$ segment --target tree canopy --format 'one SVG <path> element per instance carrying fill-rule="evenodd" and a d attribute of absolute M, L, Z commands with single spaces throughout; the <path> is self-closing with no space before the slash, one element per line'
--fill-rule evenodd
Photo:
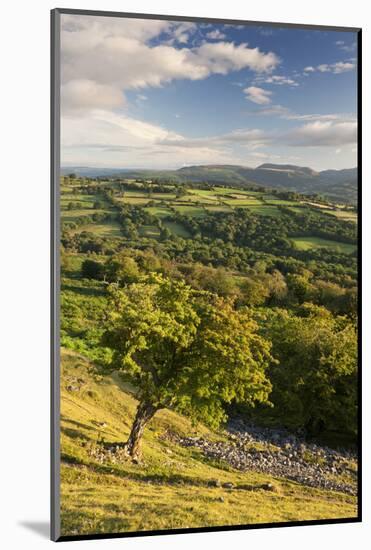
<path fill-rule="evenodd" d="M 273 387 L 271 398 L 277 414 L 291 427 L 306 427 L 308 433 L 318 433 L 324 430 L 333 430 L 345 433 L 357 433 L 357 337 L 355 324 L 345 317 L 335 316 L 325 308 L 306 303 L 296 314 L 285 310 L 265 311 L 261 320 L 262 334 L 272 342 L 272 353 L 279 363 L 272 364 L 269 374 Z"/>
<path fill-rule="evenodd" d="M 141 281 L 122 288 L 112 284 L 111 291 L 112 300 L 109 327 L 104 336 L 104 343 L 114 350 L 111 368 L 123 371 L 135 385 L 140 403 L 148 403 L 155 410 L 166 407 L 171 407 L 189 416 L 196 421 L 203 421 L 214 428 L 226 419 L 225 404 L 235 401 L 253 405 L 257 402 L 267 402 L 271 387 L 265 373 L 271 360 L 270 345 L 257 331 L 259 327 L 247 311 L 236 311 L 230 301 L 204 292 L 197 292 L 181 281 L 169 280 L 158 274 L 153 274 Z"/>

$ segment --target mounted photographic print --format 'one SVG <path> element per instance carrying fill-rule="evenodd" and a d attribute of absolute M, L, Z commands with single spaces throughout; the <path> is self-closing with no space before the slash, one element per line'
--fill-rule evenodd
<path fill-rule="evenodd" d="M 360 154 L 360 29 L 58 9 L 52 11 L 52 539 L 67 540 L 361 521 L 360 499 L 358 329 Z"/>

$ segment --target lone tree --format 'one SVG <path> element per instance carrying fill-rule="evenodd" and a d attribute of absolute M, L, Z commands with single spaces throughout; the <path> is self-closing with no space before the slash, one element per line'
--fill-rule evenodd
<path fill-rule="evenodd" d="M 205 292 L 197 292 L 183 282 L 169 280 L 159 275 L 153 274 L 141 281 L 120 289 L 117 285 L 111 285 L 112 303 L 109 326 L 103 338 L 105 344 L 114 350 L 111 369 L 124 372 L 137 389 L 138 408 L 126 446 L 127 453 L 133 458 L 139 455 L 141 438 L 146 425 L 159 409 L 172 408 L 196 421 L 202 421 L 215 428 L 227 419 L 224 406 L 234 400 L 252 405 L 256 402 L 267 402 L 272 386 L 264 373 L 271 360 L 269 343 L 257 334 L 257 326 L 248 313 L 234 310 L 232 302 Z"/>

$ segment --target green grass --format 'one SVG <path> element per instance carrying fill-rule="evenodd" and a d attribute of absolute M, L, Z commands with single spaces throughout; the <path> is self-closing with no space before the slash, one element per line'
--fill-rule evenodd
<path fill-rule="evenodd" d="M 74 210 L 62 210 L 61 216 L 63 221 L 74 221 L 77 219 L 76 218 L 88 216 L 92 216 L 95 214 L 112 214 L 113 212 L 112 210 L 104 209 L 106 210 L 100 209 L 78 209 Z"/>
<path fill-rule="evenodd" d="M 88 209 L 94 211 L 93 204 L 94 206 L 94 199 L 90 197 L 91 198 L 78 199 L 74 197 L 68 198 L 67 199 L 64 195 L 60 200 L 61 208 L 62 210 L 69 211 L 68 206 L 70 202 L 74 203 L 78 203 L 80 209 Z M 70 210 L 72 211 L 72 212 L 78 209 L 74 208 Z"/>
<path fill-rule="evenodd" d="M 337 218 L 347 221 L 357 222 L 357 213 L 355 212 L 343 210 L 336 210 L 338 211 L 330 210 L 326 210 L 325 213 L 336 217 Z"/>
<path fill-rule="evenodd" d="M 184 238 L 188 238 L 191 236 L 190 234 L 184 226 L 176 222 L 172 222 L 166 221 L 162 224 L 166 227 L 175 235 Z"/>
<path fill-rule="evenodd" d="M 148 197 L 148 193 L 146 191 L 130 190 L 123 190 L 125 191 L 121 192 L 121 198 L 131 197 L 147 198 Z"/>
<path fill-rule="evenodd" d="M 224 199 L 226 200 L 222 201 L 231 206 L 237 206 L 235 207 L 242 206 L 257 206 L 262 205 L 262 202 L 254 198 L 246 198 L 244 199 Z"/>
<path fill-rule="evenodd" d="M 271 216 L 275 217 L 280 216 L 280 212 L 275 206 L 267 205 L 262 204 L 261 206 L 254 206 L 252 205 L 247 207 L 252 213 L 256 215 Z"/>
<path fill-rule="evenodd" d="M 256 197 L 252 196 L 250 196 L 250 194 L 240 192 L 240 190 L 237 191 L 239 192 L 229 193 L 228 192 L 228 197 L 235 199 L 250 200 L 250 199 L 255 201 L 256 199 Z"/>
<path fill-rule="evenodd" d="M 308 208 L 304 206 L 302 207 L 298 206 L 294 206 L 294 207 L 291 206 L 287 209 L 295 213 L 300 214 L 308 213 L 310 211 L 309 208 Z"/>
<path fill-rule="evenodd" d="M 67 207 L 70 202 L 75 203 L 75 202 L 83 204 L 83 207 L 93 209 L 94 202 L 99 202 L 105 207 L 103 208 L 109 207 L 109 203 L 102 196 L 98 194 L 94 195 L 90 194 L 78 193 L 74 194 L 69 192 L 64 192 L 62 191 L 61 198 L 60 202 L 62 207 Z"/>
<path fill-rule="evenodd" d="M 89 232 L 101 237 L 109 237 L 113 238 L 122 237 L 121 227 L 118 222 L 112 221 L 108 221 L 110 222 L 105 222 L 82 225 L 75 229 L 70 231 L 73 234 L 80 233 L 84 231 Z"/>
<path fill-rule="evenodd" d="M 79 278 L 81 275 L 81 268 L 82 264 L 85 259 L 94 259 L 87 254 L 73 253 L 69 253 L 67 257 L 67 265 L 63 271 L 62 276 L 66 276 L 69 278 Z"/>
<path fill-rule="evenodd" d="M 180 206 L 176 204 L 174 204 L 174 206 L 177 211 L 183 215 L 195 217 L 201 217 L 205 215 L 205 211 L 200 207 L 190 205 L 190 206 L 186 205 L 182 205 Z"/>
<path fill-rule="evenodd" d="M 260 196 L 264 194 L 260 191 L 253 191 L 249 190 L 237 189 L 234 187 L 215 187 L 212 191 L 216 194 L 221 194 L 225 195 L 228 194 L 235 193 L 252 196 L 256 195 Z"/>
<path fill-rule="evenodd" d="M 150 199 L 165 200 L 174 200 L 176 197 L 177 196 L 173 193 L 152 193 L 150 196 L 148 195 Z"/>
<path fill-rule="evenodd" d="M 160 206 L 156 206 L 152 207 L 146 207 L 146 212 L 147 210 L 150 214 L 155 216 L 161 219 L 170 215 L 172 215 L 172 213 L 168 208 Z"/>
<path fill-rule="evenodd" d="M 215 193 L 216 194 L 214 190 L 194 189 L 190 189 L 187 191 L 193 195 L 195 195 L 201 197 L 206 197 L 211 198 L 215 197 Z"/>
<path fill-rule="evenodd" d="M 281 199 L 267 199 L 265 196 L 265 200 L 267 204 L 275 205 L 288 206 L 295 206 L 297 203 L 294 201 L 287 200 Z"/>
<path fill-rule="evenodd" d="M 143 445 L 143 464 L 102 462 L 92 456 L 91 451 L 102 438 L 106 443 L 122 442 L 127 438 L 137 403 L 130 393 L 130 387 L 117 376 L 99 377 L 90 372 L 90 365 L 84 358 L 72 352 L 62 350 L 61 403 L 61 513 L 62 535 L 68 535 L 186 528 L 271 522 L 356 517 L 356 498 L 344 494 L 305 487 L 293 482 L 250 471 L 242 473 L 207 460 L 195 449 L 182 447 L 162 437 L 169 428 L 181 435 L 199 435 L 214 439 L 224 439 L 223 434 L 213 433 L 201 425 L 195 429 L 187 419 L 173 412 L 165 410 L 159 412 L 145 431 Z M 207 486 L 211 480 L 233 483 L 237 488 L 233 490 Z M 258 485 L 269 482 L 273 484 L 274 491 L 263 491 Z M 243 485 L 252 486 L 255 490 L 242 490 Z"/>
<path fill-rule="evenodd" d="M 211 205 L 206 207 L 207 211 L 212 213 L 217 212 L 229 212 L 231 211 L 231 207 L 226 205 Z"/>
<path fill-rule="evenodd" d="M 297 249 L 304 251 L 319 248 L 329 248 L 340 252 L 346 254 L 351 254 L 356 248 L 356 246 L 352 244 L 344 243 L 325 239 L 316 237 L 301 237 L 292 239 L 291 239 Z"/>
<path fill-rule="evenodd" d="M 203 204 L 215 204 L 218 200 L 219 199 L 211 195 L 209 196 L 205 196 L 193 194 L 191 195 L 185 195 L 181 197 L 175 201 L 179 204 L 184 203 L 198 203 L 196 202 Z"/>
<path fill-rule="evenodd" d="M 160 234 L 158 227 L 150 225 L 143 225 L 145 226 L 141 226 L 139 230 L 139 234 L 143 237 L 152 238 L 158 238 Z"/>
<path fill-rule="evenodd" d="M 147 196 L 123 196 L 125 197 L 119 199 L 121 203 L 125 204 L 129 204 L 141 206 L 145 206 L 151 199 Z"/>
<path fill-rule="evenodd" d="M 120 199 L 125 201 L 135 199 L 145 199 L 146 201 L 153 200 L 171 200 L 175 199 L 175 193 L 155 193 L 157 192 L 150 193 L 144 190 L 143 191 L 133 190 L 125 190 L 120 197 Z"/>

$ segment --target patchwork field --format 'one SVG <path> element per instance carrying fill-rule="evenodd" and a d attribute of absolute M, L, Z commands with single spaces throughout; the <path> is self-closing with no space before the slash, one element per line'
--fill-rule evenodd
<path fill-rule="evenodd" d="M 303 200 L 298 201 L 282 199 L 269 192 L 218 186 L 206 189 L 194 187 L 179 191 L 179 187 L 169 184 L 162 186 L 162 191 L 132 180 L 125 180 L 125 189 L 120 188 L 116 183 L 102 182 L 102 186 L 112 188 L 117 207 L 126 206 L 139 207 L 156 219 L 165 222 L 163 226 L 175 237 L 190 238 L 190 233 L 182 223 L 173 216 L 179 215 L 198 220 L 209 215 L 243 209 L 254 215 L 276 218 L 281 216 L 280 206 L 295 214 L 305 214 L 313 211 L 319 215 L 328 216 L 347 221 L 356 221 L 356 212 L 341 209 L 329 208 L 322 204 Z M 116 238 L 122 236 L 119 224 L 115 219 L 117 211 L 110 200 L 101 193 L 99 184 L 94 184 L 98 194 L 89 194 L 80 192 L 76 185 L 69 185 L 65 182 L 62 187 L 61 202 L 62 222 L 78 225 L 72 230 L 75 235 L 85 230 L 101 237 Z M 327 248 L 346 254 L 351 254 L 356 247 L 345 243 L 305 236 L 292 239 L 296 249 L 303 251 L 321 248 Z M 155 224 L 145 223 L 139 232 L 142 237 L 158 240 L 161 234 L 160 228 Z M 99 216 L 104 220 L 92 222 L 92 215 Z"/>
<path fill-rule="evenodd" d="M 171 233 L 184 238 L 188 238 L 191 236 L 189 232 L 180 224 L 176 222 L 164 221 L 164 226 L 169 229 Z"/>
<path fill-rule="evenodd" d="M 300 238 L 291 239 L 299 250 L 308 250 L 316 248 L 327 248 L 337 250 L 346 254 L 351 254 L 356 249 L 356 245 L 345 243 L 314 237 L 302 237 Z"/>
<path fill-rule="evenodd" d="M 355 212 L 344 210 L 326 210 L 325 212 L 330 215 L 334 216 L 337 218 L 342 219 L 348 221 L 357 222 L 357 213 Z"/>

